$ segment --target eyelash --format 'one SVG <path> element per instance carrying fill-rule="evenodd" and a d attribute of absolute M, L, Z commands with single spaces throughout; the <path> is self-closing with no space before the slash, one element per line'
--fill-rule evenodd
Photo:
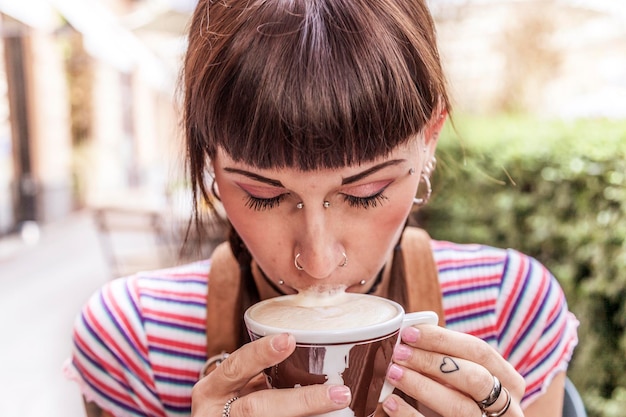
<path fill-rule="evenodd" d="M 267 210 L 277 207 L 281 202 L 288 194 L 281 194 L 277 196 L 270 198 L 260 198 L 248 195 L 246 203 L 247 207 L 256 211 L 260 211 Z"/>
<path fill-rule="evenodd" d="M 346 201 L 350 207 L 361 208 L 367 209 L 376 207 L 388 199 L 383 193 L 384 189 L 373 195 L 365 197 L 359 197 L 343 194 L 344 201 Z M 246 207 L 247 207 L 256 211 L 260 211 L 272 209 L 278 206 L 288 194 L 282 194 L 271 198 L 260 198 L 248 195 L 246 203 Z"/>
<path fill-rule="evenodd" d="M 370 208 L 374 208 L 386 201 L 387 197 L 383 193 L 384 189 L 379 192 L 373 195 L 366 197 L 357 197 L 345 194 L 343 195 L 344 199 L 349 205 L 351 207 L 358 207 L 366 209 Z"/>

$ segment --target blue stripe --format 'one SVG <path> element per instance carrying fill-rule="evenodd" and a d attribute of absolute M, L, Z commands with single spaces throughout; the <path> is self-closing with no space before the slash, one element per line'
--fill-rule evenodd
<path fill-rule="evenodd" d="M 474 293 L 483 291 L 487 290 L 496 289 L 500 288 L 500 282 L 489 283 L 491 284 L 478 285 L 474 285 L 470 287 L 465 287 L 461 288 L 442 291 L 443 295 L 446 296 L 461 295 Z M 493 297 L 488 297 L 491 298 Z M 478 301 L 480 300 L 475 300 Z"/>
<path fill-rule="evenodd" d="M 464 323 L 481 318 L 490 316 L 494 314 L 495 309 L 488 309 L 484 310 L 477 312 L 471 314 L 467 314 L 451 319 L 446 318 L 446 324 L 451 324 Z"/>
<path fill-rule="evenodd" d="M 179 330 L 184 332 L 188 332 L 194 334 L 206 334 L 206 329 L 204 325 L 199 325 L 195 327 L 187 325 L 178 324 L 157 319 L 151 318 L 145 318 L 146 323 L 149 323 L 154 325 L 160 327 Z"/>
<path fill-rule="evenodd" d="M 502 260 L 498 260 L 487 262 L 479 260 L 472 260 L 472 264 L 466 261 L 463 261 L 463 265 L 459 266 L 447 266 L 439 267 L 439 273 L 462 271 L 467 270 L 472 270 L 486 268 L 494 268 L 498 267 L 502 265 Z"/>
<path fill-rule="evenodd" d="M 206 361 L 206 354 L 194 354 L 183 352 L 179 350 L 175 350 L 154 346 L 150 346 L 148 350 L 152 353 L 158 353 L 173 357 L 190 359 L 202 361 Z"/>
<path fill-rule="evenodd" d="M 513 322 L 512 318 L 516 316 L 519 306 L 520 302 L 522 301 L 527 290 L 529 271 L 530 273 L 530 264 L 529 259 L 520 257 L 519 256 L 519 261 L 525 260 L 522 266 L 527 266 L 527 270 L 523 277 L 523 284 L 510 310 L 510 315 L 506 319 L 505 325 L 498 339 L 498 343 L 501 343 L 503 337 L 509 333 L 510 327 Z M 509 263 L 510 257 L 507 258 L 503 273 L 503 277 L 501 285 L 502 286 L 505 280 L 505 277 L 508 277 Z M 516 279 L 516 273 L 511 277 L 508 279 Z"/>
<path fill-rule="evenodd" d="M 170 298 L 166 295 L 162 296 L 158 296 L 144 293 L 142 293 L 141 298 L 146 298 L 151 299 L 157 301 L 172 303 L 174 304 L 187 305 L 205 308 L 206 306 L 206 301 L 199 302 L 193 301 L 185 301 L 178 299 L 174 298 Z"/>
<path fill-rule="evenodd" d="M 134 343 L 127 334 L 126 332 L 117 320 L 115 315 L 114 315 L 105 301 L 103 292 L 100 292 L 100 298 L 103 308 L 108 316 L 110 321 L 118 331 L 120 336 L 126 343 L 132 347 L 132 351 L 137 354 L 137 356 L 141 361 L 144 366 L 149 366 L 148 359 L 144 357 L 141 353 L 141 348 Z M 124 291 L 129 300 L 131 299 L 127 286 L 124 286 Z M 131 321 L 129 316 L 126 317 Z M 114 290 L 111 288 L 112 292 Z"/>

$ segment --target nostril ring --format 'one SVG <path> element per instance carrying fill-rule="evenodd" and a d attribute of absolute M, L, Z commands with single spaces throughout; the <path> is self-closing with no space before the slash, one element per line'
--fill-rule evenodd
<path fill-rule="evenodd" d="M 344 258 L 343 262 L 340 265 L 339 263 L 339 267 L 344 267 L 348 264 L 348 260 L 347 256 L 345 252 L 342 252 L 342 254 Z"/>
<path fill-rule="evenodd" d="M 301 255 L 300 253 L 297 253 L 294 260 L 294 264 L 297 270 L 301 271 L 304 270 L 304 266 L 303 268 L 299 263 L 298 260 Z"/>

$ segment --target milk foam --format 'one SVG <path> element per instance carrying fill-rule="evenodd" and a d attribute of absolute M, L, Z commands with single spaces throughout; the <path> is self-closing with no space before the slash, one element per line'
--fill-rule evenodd
<path fill-rule="evenodd" d="M 254 307 L 250 312 L 251 318 L 263 324 L 287 329 L 310 330 L 336 330 L 373 325 L 387 321 L 398 314 L 397 309 L 391 304 L 382 299 L 366 295 L 349 293 L 340 293 L 330 296 L 311 296 L 311 294 L 300 294 L 273 300 L 269 303 L 263 303 Z"/>

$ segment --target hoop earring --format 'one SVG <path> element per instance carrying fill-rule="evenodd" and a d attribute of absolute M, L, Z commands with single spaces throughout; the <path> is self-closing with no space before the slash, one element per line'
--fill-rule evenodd
<path fill-rule="evenodd" d="M 413 204 L 414 204 L 421 207 L 425 205 L 429 200 L 431 196 L 432 192 L 432 188 L 430 180 L 428 175 L 424 173 L 422 173 L 420 179 L 420 183 L 423 182 L 426 186 L 426 193 L 423 197 L 419 198 L 417 197 L 413 198 Z"/>
<path fill-rule="evenodd" d="M 429 200 L 432 194 L 432 186 L 430 178 L 436 167 L 437 161 L 435 157 L 433 156 L 424 167 L 422 172 L 420 176 L 420 183 L 424 183 L 426 187 L 426 194 L 422 197 L 415 197 L 412 203 L 420 207 L 425 205 Z M 419 184 L 418 187 L 419 190 Z"/>

